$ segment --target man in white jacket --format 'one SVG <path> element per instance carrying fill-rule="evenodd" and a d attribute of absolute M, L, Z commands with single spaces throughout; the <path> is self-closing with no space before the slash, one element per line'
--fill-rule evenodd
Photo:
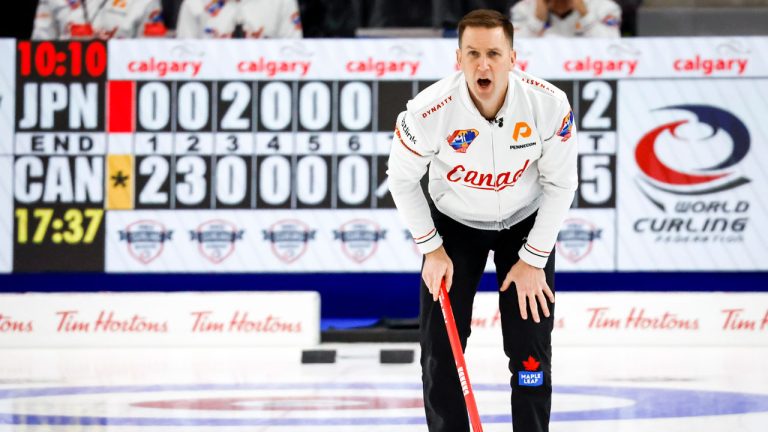
<path fill-rule="evenodd" d="M 148 37 L 163 37 L 167 35 L 161 11 L 160 0 L 40 0 L 35 17 L 32 39 L 52 40 L 129 38 Z"/>
<path fill-rule="evenodd" d="M 388 183 L 399 212 L 424 256 L 420 313 L 422 374 L 427 421 L 430 432 L 469 431 L 463 395 L 437 298 L 441 280 L 445 279 L 463 347 L 469 335 L 473 300 L 490 251 L 494 250 L 504 344 L 511 372 L 513 427 L 518 432 L 548 431 L 551 403 L 551 335 L 554 319 L 554 247 L 559 229 L 569 209 L 577 184 L 577 144 L 573 115 L 565 93 L 545 81 L 514 70 L 513 26 L 500 12 L 479 9 L 466 15 L 459 24 L 459 48 L 456 53 L 461 71 L 435 83 L 408 102 L 407 109 L 398 116 L 389 160 Z M 422 191 L 419 181 L 428 169 L 430 203 Z"/>
<path fill-rule="evenodd" d="M 611 38 L 620 38 L 621 10 L 619 5 L 611 0 L 521 0 L 512 7 L 510 13 L 515 33 L 519 37 L 582 36 L 588 37 Z"/>

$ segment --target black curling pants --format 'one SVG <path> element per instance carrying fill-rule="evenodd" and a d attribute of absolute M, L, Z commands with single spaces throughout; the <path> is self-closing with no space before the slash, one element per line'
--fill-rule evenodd
<path fill-rule="evenodd" d="M 554 320 L 554 304 L 548 303 L 551 314 L 547 319 L 538 305 L 540 323 L 534 323 L 529 309 L 527 321 L 520 316 L 516 290 L 513 283 L 507 291 L 499 294 L 504 350 L 509 360 L 508 366 L 511 373 L 511 403 L 513 430 L 517 432 L 544 432 L 549 430 L 552 386 L 551 375 L 551 336 Z M 444 242 L 444 246 L 455 267 L 450 297 L 462 347 L 465 350 L 469 335 L 474 296 L 485 267 L 489 251 L 493 250 L 499 287 L 511 268 L 519 260 L 518 253 L 534 222 L 535 214 L 508 229 L 500 231 L 479 230 L 462 224 L 433 209 L 432 216 Z M 469 432 L 470 428 L 465 403 L 439 302 L 435 302 L 422 279 L 420 302 L 420 334 L 422 377 L 426 416 L 430 432 Z M 544 269 L 547 283 L 554 293 L 554 250 Z M 536 361 L 540 363 L 534 372 L 530 370 Z M 544 372 L 542 377 L 535 373 Z"/>

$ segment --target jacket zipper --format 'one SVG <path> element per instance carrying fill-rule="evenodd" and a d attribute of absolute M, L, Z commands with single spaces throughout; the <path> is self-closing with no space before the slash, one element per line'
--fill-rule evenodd
<path fill-rule="evenodd" d="M 496 160 L 495 155 L 494 132 L 493 124 L 489 126 L 491 133 L 491 142 L 492 162 L 493 176 L 494 186 L 494 190 L 497 201 L 497 222 L 500 223 L 501 221 L 501 206 L 500 193 L 498 189 L 497 179 L 498 179 L 495 163 Z"/>

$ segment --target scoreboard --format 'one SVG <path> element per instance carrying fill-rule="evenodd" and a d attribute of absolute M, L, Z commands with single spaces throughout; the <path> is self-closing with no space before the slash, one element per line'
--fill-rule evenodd
<path fill-rule="evenodd" d="M 115 40 L 108 42 L 16 42 L 3 45 L 15 59 L 15 70 L 4 75 L 3 84 L 16 101 L 12 108 L 0 101 L 13 126 L 3 126 L 0 163 L 7 191 L 0 199 L 11 199 L 12 216 L 0 220 L 13 231 L 4 241 L 11 243 L 12 257 L 6 258 L 6 271 L 209 272 L 416 271 L 421 263 L 409 234 L 398 218 L 387 186 L 386 167 L 395 119 L 407 101 L 432 83 L 454 71 L 455 40 L 189 41 Z M 654 95 L 654 84 L 639 93 L 635 87 L 648 79 L 698 83 L 715 89 L 753 85 L 756 95 L 767 93 L 765 63 L 757 53 L 766 46 L 766 38 L 741 38 L 747 63 L 714 62 L 699 69 L 675 59 L 643 57 L 658 41 L 568 41 L 569 59 L 553 54 L 553 41 L 518 42 L 518 67 L 548 80 L 568 94 L 579 131 L 579 188 L 557 244 L 559 269 L 601 271 L 654 269 L 659 264 L 646 252 L 660 244 L 658 232 L 643 234 L 637 221 L 620 222 L 623 207 L 628 217 L 656 208 L 662 198 L 637 187 L 635 171 L 643 173 L 633 154 L 644 129 L 638 125 L 655 121 L 655 110 L 664 106 L 720 104 L 721 111 L 734 112 L 752 133 L 750 143 L 766 132 L 743 102 L 715 101 L 696 93 Z M 685 152 L 672 150 L 662 160 L 690 174 L 707 164 L 685 167 Z M 728 158 L 726 144 L 703 143 L 710 153 L 701 157 L 708 163 Z M 679 269 L 718 269 L 715 258 L 681 263 Z M 759 197 L 749 192 L 763 171 L 748 174 L 753 183 L 736 190 L 746 203 Z M 750 214 L 753 233 L 768 234 L 759 214 Z M 766 249 L 743 238 L 727 247 Z M 635 235 L 648 244 L 645 250 L 622 241 Z M 763 268 L 765 263 L 728 263 L 731 268 Z M 676 44 L 695 49 L 700 40 L 676 40 Z M 754 145 L 747 150 L 748 161 L 758 157 Z M 749 172 L 749 166 L 732 164 L 728 168 Z M 696 249 L 692 241 L 681 246 Z"/>
<path fill-rule="evenodd" d="M 385 183 L 384 166 L 391 136 L 389 120 L 379 133 L 379 121 L 398 115 L 374 109 L 374 91 L 395 91 L 407 100 L 412 94 L 411 83 L 393 83 L 389 86 L 375 86 L 370 82 L 291 82 L 195 81 L 149 82 L 110 82 L 110 90 L 125 97 L 110 99 L 110 107 L 132 103 L 134 93 L 136 102 L 126 114 L 135 126 L 133 141 L 136 169 L 136 195 L 130 204 L 135 209 L 161 209 L 393 208 Z"/>
<path fill-rule="evenodd" d="M 14 271 L 63 270 L 102 271 L 104 266 L 103 196 L 104 158 L 106 143 L 104 132 L 104 107 L 101 99 L 106 81 L 107 47 L 102 43 L 35 43 L 24 41 L 17 44 L 14 166 L 13 170 L 14 224 Z"/>

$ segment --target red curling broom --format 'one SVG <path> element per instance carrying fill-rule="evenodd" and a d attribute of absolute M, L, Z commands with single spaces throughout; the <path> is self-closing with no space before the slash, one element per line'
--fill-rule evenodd
<path fill-rule="evenodd" d="M 439 298 L 442 312 L 446 326 L 449 339 L 457 369 L 459 378 L 464 396 L 472 427 L 473 432 L 481 432 L 483 431 L 473 391 L 471 386 L 463 353 L 449 297 L 446 288 L 444 278 L 441 282 Z"/>

